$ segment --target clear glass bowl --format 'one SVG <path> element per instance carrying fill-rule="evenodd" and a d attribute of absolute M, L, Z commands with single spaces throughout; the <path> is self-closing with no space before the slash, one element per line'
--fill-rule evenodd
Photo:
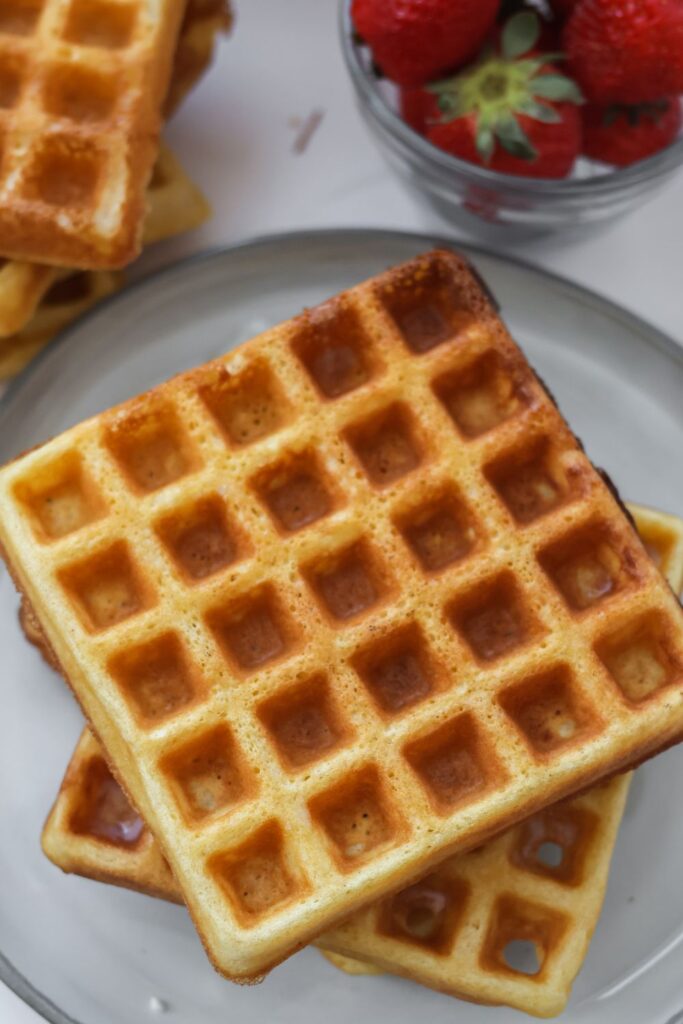
<path fill-rule="evenodd" d="M 412 189 L 448 222 L 489 240 L 514 240 L 562 231 L 566 236 L 586 234 L 646 201 L 673 175 L 683 162 L 683 136 L 666 149 L 652 157 L 627 168 L 614 169 L 583 158 L 578 161 L 571 178 L 559 180 L 526 178 L 501 174 L 459 159 L 437 148 L 407 125 L 397 113 L 397 88 L 387 81 L 379 79 L 373 70 L 371 53 L 355 39 L 350 16 L 351 0 L 340 0 L 340 25 L 342 49 L 361 112 L 387 161 Z"/>

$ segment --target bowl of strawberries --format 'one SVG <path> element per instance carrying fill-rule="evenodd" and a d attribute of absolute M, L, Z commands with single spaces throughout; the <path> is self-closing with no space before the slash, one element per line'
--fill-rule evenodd
<path fill-rule="evenodd" d="M 343 51 L 362 113 L 392 167 L 447 220 L 491 238 L 522 238 L 561 230 L 566 234 L 584 234 L 645 201 L 683 164 L 683 0 L 342 0 L 341 25 Z"/>

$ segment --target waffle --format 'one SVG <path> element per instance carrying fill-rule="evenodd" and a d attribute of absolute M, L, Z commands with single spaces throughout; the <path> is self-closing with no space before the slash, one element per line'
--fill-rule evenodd
<path fill-rule="evenodd" d="M 229 7 L 213 0 L 189 0 L 181 28 L 173 64 L 171 82 L 164 109 L 166 118 L 173 113 L 211 63 L 217 34 L 229 29 L 231 21 Z M 0 261 L 0 339 L 17 333 L 29 323 L 43 297 L 62 273 L 70 273 L 44 264 L 13 260 Z M 197 226 L 203 218 L 207 203 L 176 162 L 164 175 L 171 183 L 176 177 L 183 187 L 168 192 L 170 206 L 168 211 L 160 204 L 159 169 L 174 159 L 162 143 L 150 184 L 152 200 L 150 209 L 149 194 L 143 241 L 147 244 Z M 14 359 L 7 358 L 7 365 L 23 366 L 21 356 Z M 190 223 L 187 228 L 175 225 L 184 219 Z"/>
<path fill-rule="evenodd" d="M 0 135 L 3 141 L 3 158 L 0 176 L 0 250 L 4 257 L 86 269 L 112 269 L 129 263 L 140 251 L 146 187 L 157 152 L 162 106 L 169 86 L 171 67 L 185 5 L 182 0 L 165 0 L 155 7 L 121 0 L 48 0 L 43 6 L 30 0 L 8 0 L 0 15 L 0 63 L 3 69 Z"/>
<path fill-rule="evenodd" d="M 325 959 L 336 968 L 349 975 L 356 976 L 374 976 L 384 974 L 383 970 L 369 963 L 329 951 L 321 950 L 322 954 Z"/>
<path fill-rule="evenodd" d="M 45 826 L 42 843 L 46 855 L 66 872 L 84 874 L 92 878 L 179 903 L 182 899 L 169 867 L 159 848 L 111 774 L 99 745 L 87 727 L 81 735 L 63 782 L 59 797 Z"/>
<path fill-rule="evenodd" d="M 678 741 L 683 731 L 683 613 L 608 486 L 591 465 L 464 262 L 446 251 L 424 255 L 267 332 L 231 353 L 67 431 L 0 470 L 0 538 L 8 565 L 126 790 L 158 839 L 215 966 L 233 980 L 252 981 L 340 919 L 545 806 Z"/>
<path fill-rule="evenodd" d="M 33 316 L 22 330 L 6 338 L 0 337 L 0 381 L 11 378 L 19 372 L 64 328 L 88 309 L 122 286 L 124 280 L 121 272 L 101 271 L 84 271 L 68 274 L 60 273 L 51 268 L 52 284 L 43 295 Z M 210 208 L 204 197 L 166 146 L 162 144 L 148 191 L 148 209 L 144 236 L 145 244 L 151 244 L 198 227 L 210 215 Z M 0 270 L 0 289 L 4 271 Z M 30 265 L 14 263 L 15 267 Z"/>
<path fill-rule="evenodd" d="M 46 265 L 12 260 L 0 261 L 0 339 L 18 332 L 28 323 L 43 297 L 60 274 L 57 269 Z"/>
<path fill-rule="evenodd" d="M 70 323 L 104 298 L 123 286 L 123 276 L 120 272 L 104 271 L 83 271 L 56 280 L 43 298 L 35 314 L 28 325 L 14 335 L 0 339 L 0 382 L 14 377 L 62 330 Z"/>
<path fill-rule="evenodd" d="M 380 960 L 387 969 L 452 994 L 488 1003 L 497 1001 L 540 1016 L 561 1013 L 600 914 L 607 874 L 628 785 L 626 775 L 579 797 L 538 814 L 474 853 L 457 855 L 439 868 L 431 882 L 416 885 L 370 910 L 362 910 L 349 923 L 322 937 L 321 943 Z M 101 749 L 87 728 L 79 741 L 43 833 L 43 851 L 60 869 L 178 902 L 181 897 L 164 857 L 109 771 Z M 493 908 L 500 897 L 510 898 L 519 906 L 526 902 L 550 912 L 560 908 L 569 923 L 561 937 L 538 945 L 543 957 L 541 970 L 531 977 L 499 965 L 492 969 L 489 956 L 483 956 L 483 937 L 495 934 Z M 683 587 L 683 519 L 631 505 L 639 534 L 677 594 Z M 352 974 L 381 974 L 372 963 L 322 949 L 333 965 Z M 39 629 L 30 619 L 23 621 L 29 639 L 43 647 Z M 467 901 L 446 902 L 447 892 L 462 893 L 464 881 L 468 887 Z M 532 934 L 525 919 L 520 926 L 519 941 Z M 432 920 L 451 929 L 435 936 Z M 428 911 L 436 906 L 438 914 L 433 920 Z"/>
<path fill-rule="evenodd" d="M 147 198 L 147 210 L 143 239 L 146 246 L 179 234 L 194 230 L 207 220 L 211 212 L 210 206 L 201 191 L 188 176 L 179 162 L 168 148 L 163 143 L 160 148 L 148 189 Z"/>

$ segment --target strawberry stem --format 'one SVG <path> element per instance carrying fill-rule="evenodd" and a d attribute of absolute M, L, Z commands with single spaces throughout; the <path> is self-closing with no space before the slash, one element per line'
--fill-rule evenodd
<path fill-rule="evenodd" d="M 540 20 L 535 13 L 527 11 L 516 14 L 508 20 L 502 31 L 500 53 L 490 46 L 484 51 L 477 62 L 453 78 L 433 83 L 426 88 L 436 96 L 442 124 L 462 117 L 471 116 L 475 119 L 476 147 L 480 158 L 487 164 L 491 160 L 497 143 L 514 156 L 532 162 L 538 155 L 518 119 L 520 115 L 548 124 L 561 122 L 561 114 L 551 103 L 556 102 L 583 103 L 581 91 L 572 80 L 551 68 L 549 54 L 529 55 L 540 35 Z"/>

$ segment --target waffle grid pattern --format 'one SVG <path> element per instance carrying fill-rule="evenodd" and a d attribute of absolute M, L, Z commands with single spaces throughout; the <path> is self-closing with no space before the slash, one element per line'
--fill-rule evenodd
<path fill-rule="evenodd" d="M 2 306 L 3 275 L 11 268 L 26 268 L 24 283 L 41 281 L 41 296 L 27 288 L 23 293 L 24 312 L 28 313 L 32 300 L 38 305 L 21 330 L 5 338 L 0 337 L 0 381 L 10 378 L 22 370 L 35 355 L 51 341 L 56 334 L 88 309 L 123 285 L 124 274 L 110 271 L 60 271 L 38 265 L 10 262 L 0 269 L 0 310 Z M 197 227 L 206 219 L 210 210 L 202 194 L 167 147 L 162 143 L 148 188 L 144 243 L 151 244 Z M 41 278 L 42 271 L 49 271 L 46 279 Z"/>
<path fill-rule="evenodd" d="M 568 801 L 549 807 L 472 853 L 454 857 L 426 879 L 360 913 L 318 941 L 324 952 L 337 950 L 356 973 L 363 973 L 363 957 L 370 973 L 376 973 L 376 965 L 451 994 L 487 1004 L 504 1004 L 538 1016 L 554 1017 L 565 1009 L 573 981 L 581 966 L 600 913 L 610 862 L 631 778 L 621 776 Z M 677 596 L 683 591 L 683 519 L 637 505 L 629 505 L 641 539 Z M 89 861 L 87 875 L 97 867 L 97 848 L 81 847 L 80 856 Z"/>
<path fill-rule="evenodd" d="M 468 1000 L 486 1004 L 510 1006 L 540 1016 L 555 1016 L 563 1011 L 575 976 L 583 961 L 602 903 L 612 853 L 631 778 L 622 775 L 584 795 L 542 811 L 478 850 L 451 859 L 429 876 L 369 909 L 319 940 L 322 948 L 357 957 L 369 956 L 373 964 Z"/>
<path fill-rule="evenodd" d="M 160 839 L 213 960 L 229 977 L 252 978 L 348 912 L 548 803 L 673 741 L 682 730 L 680 609 L 612 498 L 461 262 L 441 253 L 395 271 L 260 337 L 225 360 L 186 375 L 62 436 L 4 470 L 0 485 L 13 514 L 4 516 L 3 540 L 13 568 L 134 802 Z M 656 692 L 625 694 L 616 683 L 630 671 L 634 620 L 656 679 Z M 449 525 L 411 548 L 397 522 L 421 526 L 450 509 Z M 272 700 L 291 704 L 293 724 L 284 738 L 268 730 L 267 707 Z M 454 531 L 467 549 L 446 568 L 429 569 L 449 549 Z M 511 465 L 526 466 L 521 494 L 508 484 Z M 604 662 L 596 653 L 608 626 L 614 641 Z M 202 554 L 188 558 L 187 535 L 195 532 Z"/>
<path fill-rule="evenodd" d="M 32 0 L 7 0 L 0 13 L 0 133 L 2 160 L 0 164 L 0 222 L 5 256 L 96 269 L 116 267 L 130 261 L 139 252 L 144 205 L 144 191 L 155 156 L 161 106 L 168 86 L 172 58 L 184 5 L 177 0 L 162 0 L 146 7 L 131 0 L 54 0 L 43 3 Z"/>
<path fill-rule="evenodd" d="M 206 202 L 170 152 L 162 143 L 148 188 L 148 205 L 142 243 L 147 245 L 198 225 L 209 214 Z M 219 0 L 208 3 L 204 0 L 188 0 L 175 54 L 171 82 L 164 110 L 167 117 L 177 108 L 210 63 L 218 33 L 229 29 L 231 17 L 229 8 Z M 27 327 L 43 298 L 60 276 L 71 274 L 71 270 L 18 260 L 0 260 L 0 339 L 9 338 Z M 19 372 L 44 341 L 77 315 L 65 311 L 65 317 L 47 316 L 45 324 L 32 324 L 25 337 L 0 344 L 0 380 Z M 93 287 L 93 295 L 106 294 L 101 289 Z"/>
<path fill-rule="evenodd" d="M 537 1015 L 556 1015 L 563 1010 L 600 912 L 607 875 L 629 783 L 624 775 L 577 798 L 544 810 L 471 854 L 459 855 L 439 867 L 433 877 L 354 915 L 352 919 L 319 940 L 324 950 L 347 949 L 369 961 L 329 954 L 333 963 L 354 974 L 378 973 L 371 961 L 380 960 L 386 969 L 450 993 L 485 1002 L 500 1002 Z M 182 898 L 166 862 L 109 773 L 99 746 L 87 728 L 79 741 L 43 833 L 43 847 L 48 857 L 64 870 L 176 901 Z M 644 544 L 677 595 L 683 588 L 683 520 L 632 504 L 631 511 Z M 509 942 L 523 942 L 536 947 L 537 962 L 510 964 L 504 956 Z M 518 968 L 539 968 L 528 975 Z"/>

